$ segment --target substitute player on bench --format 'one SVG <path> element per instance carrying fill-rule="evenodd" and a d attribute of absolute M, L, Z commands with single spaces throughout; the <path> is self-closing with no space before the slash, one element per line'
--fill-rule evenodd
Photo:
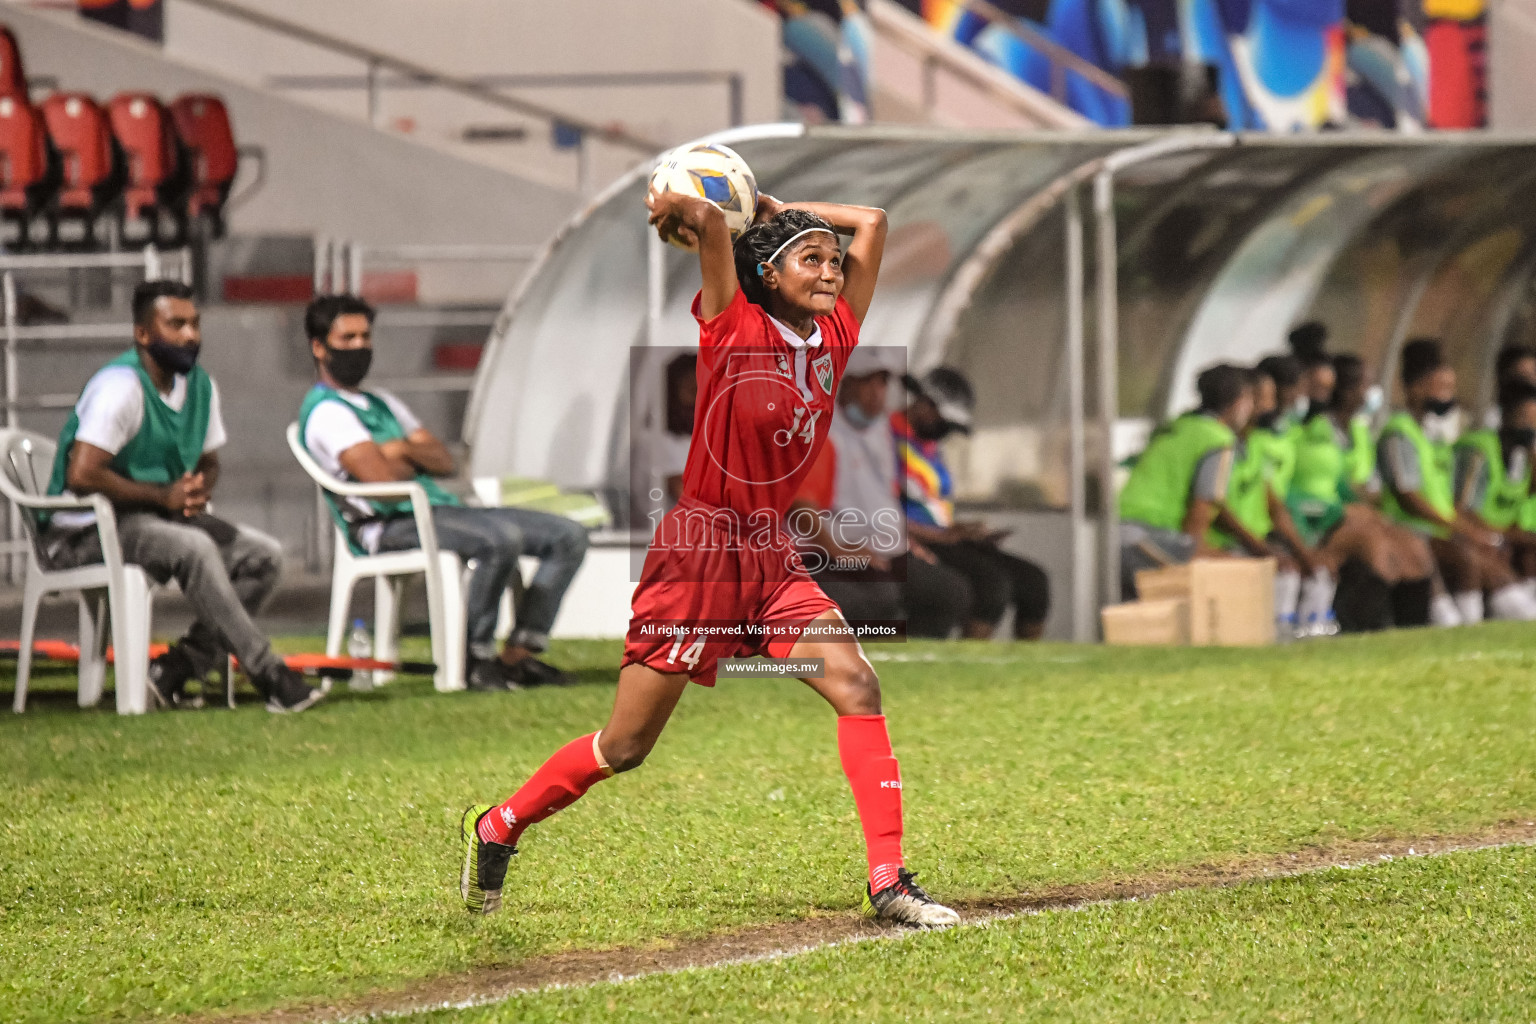
<path fill-rule="evenodd" d="M 826 437 L 838 384 L 872 298 L 886 238 L 886 214 L 876 209 L 817 203 L 783 204 L 762 195 L 753 225 L 732 245 L 722 210 L 700 198 L 654 193 L 646 201 L 659 234 L 698 245 L 703 281 L 692 308 L 700 326 L 698 410 L 679 503 L 660 523 L 633 599 L 633 613 L 613 711 L 602 731 L 575 739 L 554 755 L 501 806 L 468 808 L 461 892 L 471 913 L 497 910 L 507 865 L 525 828 L 571 804 L 597 782 L 642 764 L 690 681 L 712 686 L 719 657 L 755 654 L 823 660 L 824 673 L 806 680 L 838 713 L 838 747 L 865 832 L 869 873 L 864 914 L 918 926 L 941 927 L 958 922 L 958 914 L 924 894 L 902 862 L 901 780 L 887 732 L 878 679 L 834 604 L 805 572 L 782 520 Z M 846 257 L 839 251 L 838 233 L 853 235 Z"/>
<path fill-rule="evenodd" d="M 179 282 L 158 280 L 139 284 L 133 295 L 134 346 L 96 372 L 84 388 L 60 435 L 48 493 L 102 494 L 113 503 L 123 557 L 161 584 L 176 578 L 197 617 L 189 632 L 149 666 L 149 690 L 162 706 L 201 706 L 185 692 L 186 683 L 223 667 L 227 653 L 236 655 L 273 713 L 304 711 L 323 696 L 280 660 L 251 619 L 276 586 L 282 565 L 279 542 L 249 527 L 227 523 L 206 511 L 221 473 L 218 452 L 227 439 L 217 387 L 198 361 L 201 348 L 200 317 L 191 288 Z M 53 514 L 39 541 L 56 570 L 100 562 L 103 556 L 93 512 Z"/>

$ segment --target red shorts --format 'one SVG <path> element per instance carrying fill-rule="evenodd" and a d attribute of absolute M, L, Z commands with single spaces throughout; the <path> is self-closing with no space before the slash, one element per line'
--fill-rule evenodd
<path fill-rule="evenodd" d="M 714 685 L 719 658 L 756 656 L 785 657 L 799 640 L 801 631 L 808 623 L 837 606 L 802 568 L 791 544 L 785 539 L 753 549 L 748 546 L 665 547 L 654 543 L 647 555 L 641 579 L 632 599 L 632 613 L 622 664 L 639 663 L 668 674 L 687 674 L 694 683 Z"/>

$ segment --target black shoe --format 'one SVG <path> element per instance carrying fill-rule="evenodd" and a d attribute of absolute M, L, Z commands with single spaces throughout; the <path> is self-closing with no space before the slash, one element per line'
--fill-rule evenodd
<path fill-rule="evenodd" d="M 574 683 L 574 678 L 561 670 L 529 654 L 510 666 L 503 664 L 503 669 L 509 677 L 522 687 L 553 686 L 568 686 Z"/>
<path fill-rule="evenodd" d="M 523 688 L 518 682 L 509 676 L 504 665 L 497 659 L 471 659 L 466 676 L 466 688 L 471 691 L 480 692 L 517 690 Z"/>
<path fill-rule="evenodd" d="M 147 679 L 148 687 L 158 706 L 185 709 L 201 708 L 204 704 L 202 696 L 190 695 L 184 693 L 187 682 L 196 676 L 195 666 L 179 645 L 173 645 L 167 651 L 150 662 Z"/>
<path fill-rule="evenodd" d="M 285 665 L 280 665 L 273 673 L 261 679 L 253 681 L 266 698 L 266 709 L 275 714 L 302 712 L 316 703 L 325 695 L 323 690 L 311 687 L 301 674 Z"/>
<path fill-rule="evenodd" d="M 468 912 L 482 916 L 495 912 L 501 905 L 502 890 L 510 858 L 517 853 L 517 847 L 482 841 L 477 833 L 480 819 L 495 808 L 482 805 L 468 808 L 461 819 L 461 838 L 464 845 L 464 856 L 461 874 L 461 896 Z"/>
<path fill-rule="evenodd" d="M 866 918 L 881 919 L 922 928 L 946 928 L 958 923 L 960 919 L 955 911 L 937 902 L 915 883 L 915 874 L 901 867 L 896 882 L 877 892 L 871 892 L 868 883 L 861 911 Z"/>

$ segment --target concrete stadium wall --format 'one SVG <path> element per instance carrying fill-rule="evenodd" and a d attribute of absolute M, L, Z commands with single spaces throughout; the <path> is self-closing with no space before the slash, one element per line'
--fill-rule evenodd
<path fill-rule="evenodd" d="M 2 16 L 19 38 L 29 75 L 56 76 L 61 88 L 88 91 L 103 99 L 125 89 L 146 89 L 167 97 L 190 91 L 219 92 L 228 104 L 239 141 L 265 147 L 268 177 L 260 191 L 231 214 L 233 232 L 259 234 L 323 234 L 372 242 L 536 243 L 544 240 L 576 209 L 575 192 L 548 187 L 465 161 L 409 138 L 380 132 L 361 122 L 325 113 L 202 68 L 193 68 L 122 32 L 85 24 L 75 15 L 6 4 Z"/>
<path fill-rule="evenodd" d="M 759 5 L 741 0 L 669 0 L 664 5 L 612 0 L 562 0 L 558 3 L 506 3 L 501 0 L 467 0 L 428 4 L 410 0 L 234 0 L 239 5 L 378 52 L 460 76 L 645 74 L 684 71 L 733 72 L 741 76 L 743 123 L 774 121 L 781 116 L 780 26 L 777 18 Z M 438 90 L 411 88 L 384 91 L 378 121 L 390 131 L 414 133 L 469 159 L 514 169 L 536 180 L 568 188 L 577 175 L 574 153 L 553 148 L 547 123 Z M 664 147 L 730 126 L 730 101 L 727 83 L 649 84 L 627 81 L 609 85 L 505 87 L 507 93 L 599 124 L 615 124 Z M 278 75 L 339 75 L 359 79 L 362 64 L 183 0 L 167 0 L 166 50 L 183 61 L 222 70 L 258 85 Z M 366 93 L 356 88 L 296 90 L 307 101 L 357 118 L 366 117 Z M 593 184 L 599 188 L 636 162 L 636 152 L 600 143 L 594 147 Z M 462 130 L 470 124 L 520 127 L 528 134 L 520 141 L 465 143 Z"/>
<path fill-rule="evenodd" d="M 1536 0 L 1495 0 L 1490 4 L 1488 37 L 1489 53 L 1488 83 L 1490 127 L 1501 130 L 1536 130 L 1536 107 L 1529 100 L 1536 86 Z"/>

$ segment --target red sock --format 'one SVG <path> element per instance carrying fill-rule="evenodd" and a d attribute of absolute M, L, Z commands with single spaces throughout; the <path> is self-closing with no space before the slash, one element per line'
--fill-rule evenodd
<path fill-rule="evenodd" d="M 515 846 L 525 827 L 544 819 L 575 802 L 595 783 L 614 774 L 601 759 L 596 743 L 598 734 L 594 733 L 572 741 L 557 751 L 505 802 L 484 815 L 478 824 L 477 833 L 483 841 Z"/>
<path fill-rule="evenodd" d="M 895 882 L 903 861 L 901 845 L 902 829 L 901 785 L 898 762 L 894 758 L 884 715 L 855 715 L 838 717 L 838 742 L 842 765 L 851 786 L 865 836 L 871 889 L 877 892 Z"/>

